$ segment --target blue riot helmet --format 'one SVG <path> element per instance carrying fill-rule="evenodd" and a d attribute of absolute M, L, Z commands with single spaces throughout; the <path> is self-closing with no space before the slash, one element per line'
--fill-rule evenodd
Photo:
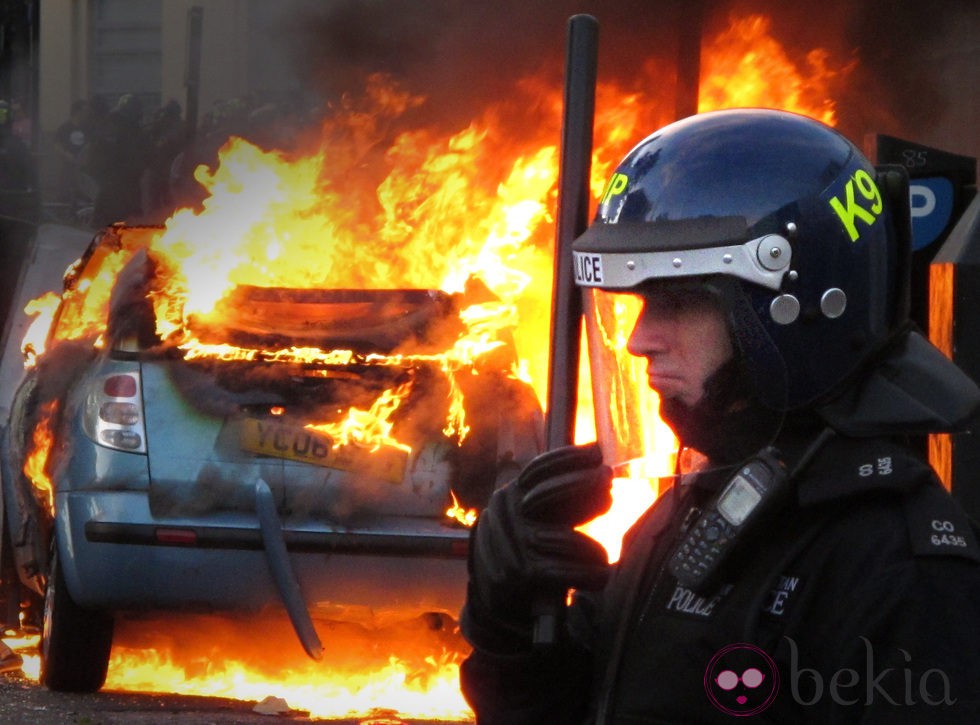
<path fill-rule="evenodd" d="M 756 398 L 773 411 L 805 408 L 834 394 L 906 324 L 907 304 L 902 280 L 907 273 L 907 208 L 901 209 L 901 183 L 885 182 L 872 164 L 838 131 L 805 116 L 776 110 L 734 109 L 696 115 L 673 123 L 645 138 L 623 159 L 609 181 L 591 226 L 573 245 L 576 281 L 581 286 L 613 291 L 637 291 L 655 281 L 677 279 L 700 282 L 723 299 L 733 336 Z"/>

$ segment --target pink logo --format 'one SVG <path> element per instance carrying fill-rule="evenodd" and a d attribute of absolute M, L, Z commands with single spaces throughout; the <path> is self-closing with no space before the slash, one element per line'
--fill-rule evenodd
<path fill-rule="evenodd" d="M 719 710 L 735 717 L 746 717 L 761 713 L 771 705 L 777 695 L 779 687 L 779 673 L 774 661 L 765 651 L 751 644 L 741 643 L 725 646 L 713 656 L 705 672 L 704 684 L 709 700 Z"/>

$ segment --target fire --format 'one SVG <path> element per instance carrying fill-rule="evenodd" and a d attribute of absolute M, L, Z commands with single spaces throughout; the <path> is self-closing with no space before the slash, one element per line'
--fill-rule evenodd
<path fill-rule="evenodd" d="M 176 210 L 163 227 L 120 231 L 117 246 L 103 248 L 95 272 L 84 278 L 69 274 L 61 317 L 51 322 L 53 294 L 36 299 L 25 311 L 37 318 L 23 349 L 36 355 L 62 340 L 102 340 L 113 283 L 141 248 L 149 250 L 158 284 L 149 292 L 160 340 L 190 360 L 311 362 L 324 367 L 356 364 L 410 367 L 423 362 L 437 364 L 450 384 L 445 431 L 460 441 L 467 435 L 461 381 L 479 374 L 511 339 L 517 358 L 504 364 L 511 376 L 530 382 L 543 405 L 546 394 L 561 91 L 530 79 L 455 134 L 414 127 L 391 137 L 383 131 L 426 99 L 405 93 L 389 77 L 373 76 L 362 98 L 342 98 L 305 154 L 263 149 L 236 137 L 225 145 L 214 168 L 199 167 L 194 176 L 207 193 L 200 205 Z M 441 290 L 468 300 L 459 317 L 465 329 L 444 351 L 403 350 L 367 356 L 350 350 L 246 348 L 218 337 L 203 339 L 194 332 L 201 325 L 221 331 L 222 301 L 244 285 L 259 287 Z M 456 685 L 460 651 L 426 661 L 425 676 L 395 660 L 327 685 L 310 672 L 260 672 L 235 662 L 228 649 L 198 662 L 196 674 L 182 651 L 164 652 L 164 635 L 135 649 L 114 648 L 107 687 L 253 698 L 279 693 L 293 706 L 319 715 L 365 713 L 382 702 L 417 716 L 470 719 Z M 618 374 L 605 381 L 590 381 L 587 360 L 582 358 L 577 441 L 610 435 L 610 424 L 628 422 L 637 436 L 615 463 L 640 456 L 643 465 L 617 465 L 613 509 L 583 528 L 617 558 L 622 534 L 657 497 L 673 464 L 674 440 L 656 416 L 657 402 L 624 345 L 635 310 L 612 310 L 603 338 L 583 343 L 593 356 L 602 350 L 618 362 Z M 729 29 L 704 43 L 699 111 L 738 106 L 781 107 L 835 123 L 832 90 L 850 68 L 834 67 L 825 51 L 813 50 L 799 69 L 771 35 L 768 19 L 753 15 L 732 18 Z M 596 199 L 616 162 L 648 132 L 672 119 L 655 94 L 654 65 L 645 65 L 632 86 L 604 80 L 598 85 L 591 186 Z M 393 436 L 390 418 L 410 389 L 408 384 L 383 391 L 367 409 L 351 407 L 339 420 L 311 424 L 346 445 L 405 450 L 407 445 Z M 43 451 L 51 450 L 50 431 L 38 425 L 28 476 L 45 492 Z M 613 409 L 594 411 L 592 383 L 611 385 Z M 472 525 L 476 511 L 463 509 L 454 497 L 446 516 Z M 285 679 L 298 683 L 287 691 Z"/>
<path fill-rule="evenodd" d="M 433 656 L 425 663 L 430 673 L 423 673 L 394 658 L 377 670 L 363 670 L 332 676 L 301 669 L 270 674 L 233 660 L 222 659 L 219 667 L 190 675 L 179 653 L 118 649 L 110 661 L 111 676 L 106 685 L 107 689 L 166 693 L 171 692 L 259 701 L 272 697 L 279 698 L 292 710 L 308 713 L 313 718 L 368 717 L 384 702 L 386 709 L 403 717 L 421 717 L 456 722 L 471 722 L 472 716 L 458 686 L 458 662 L 447 662 Z"/>
<path fill-rule="evenodd" d="M 446 510 L 446 516 L 468 527 L 473 526 L 478 516 L 479 512 L 473 508 L 468 508 L 461 506 L 455 494 L 451 492 L 452 505 Z"/>
<path fill-rule="evenodd" d="M 42 296 L 30 301 L 26 306 L 24 312 L 30 316 L 36 316 L 27 330 L 21 345 L 21 350 L 25 358 L 25 367 L 30 368 L 36 364 L 37 357 L 44 353 L 47 333 L 51 326 L 58 305 L 62 298 L 53 292 L 47 292 Z"/>
<path fill-rule="evenodd" d="M 629 471 L 629 475 L 614 477 L 612 484 L 613 504 L 606 513 L 577 528 L 581 532 L 601 543 L 607 552 L 609 563 L 616 563 L 620 557 L 624 530 L 623 521 L 633 521 L 653 504 L 661 492 L 655 478 L 645 479 Z"/>
<path fill-rule="evenodd" d="M 47 465 L 54 442 L 53 422 L 57 414 L 60 401 L 52 400 L 42 405 L 38 419 L 33 431 L 31 448 L 25 457 L 23 472 L 27 478 L 31 481 L 36 494 L 45 511 L 52 516 L 54 515 L 54 485 L 47 472 Z"/>
<path fill-rule="evenodd" d="M 287 622 L 277 617 L 262 615 L 244 620 L 234 616 L 175 615 L 158 618 L 121 619 L 117 626 L 105 689 L 148 692 L 171 692 L 256 701 L 278 698 L 292 711 L 309 713 L 310 718 L 367 718 L 383 709 L 404 718 L 421 718 L 455 722 L 472 722 L 472 715 L 458 688 L 458 665 L 467 651 L 457 630 L 434 620 L 395 625 L 382 622 L 358 625 L 338 623 L 329 626 L 329 642 L 323 662 L 313 662 L 301 653 Z"/>
<path fill-rule="evenodd" d="M 955 281 L 954 265 L 950 263 L 930 264 L 929 275 L 929 318 L 928 322 L 929 338 L 946 356 L 953 359 L 953 309 Z M 944 486 L 949 490 L 952 483 L 952 440 L 949 434 L 931 434 L 928 439 L 928 451 L 930 463 L 937 472 Z"/>
<path fill-rule="evenodd" d="M 389 417 L 398 407 L 412 385 L 407 383 L 398 388 L 384 391 L 367 411 L 351 406 L 345 419 L 337 423 L 308 424 L 306 427 L 312 430 L 325 433 L 333 440 L 335 448 L 355 444 L 375 450 L 385 445 L 409 452 L 410 448 L 400 443 L 390 436 L 392 425 Z"/>
<path fill-rule="evenodd" d="M 744 17 L 732 17 L 728 28 L 703 49 L 698 111 L 702 112 L 736 106 L 752 106 L 776 108 L 804 114 L 830 125 L 836 125 L 836 109 L 831 92 L 854 68 L 853 60 L 839 68 L 831 67 L 827 50 L 816 48 L 806 54 L 807 73 L 797 68 L 784 49 L 770 34 L 771 20 L 763 15 L 749 15 Z"/>
<path fill-rule="evenodd" d="M 13 637 L 7 636 L 3 637 L 3 643 L 7 645 L 13 651 L 20 655 L 23 661 L 20 670 L 26 677 L 35 680 L 39 677 L 40 667 L 40 656 L 38 650 L 39 640 L 39 636 L 34 634 L 17 637 Z"/>

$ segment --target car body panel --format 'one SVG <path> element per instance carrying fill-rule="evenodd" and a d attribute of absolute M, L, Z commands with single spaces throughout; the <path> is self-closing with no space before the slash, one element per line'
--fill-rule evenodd
<path fill-rule="evenodd" d="M 395 479 L 386 474 L 396 466 L 386 466 L 375 475 L 366 474 L 363 466 L 349 465 L 350 470 L 327 465 L 314 465 L 290 459 L 287 454 L 325 446 L 325 441 L 311 442 L 299 419 L 289 427 L 301 437 L 278 441 L 279 455 L 260 455 L 242 447 L 242 423 L 281 427 L 283 416 L 259 415 L 255 410 L 283 402 L 263 400 L 262 390 L 250 397 L 241 396 L 233 411 L 224 416 L 209 414 L 206 405 L 197 405 L 173 381 L 186 367 L 177 361 L 152 361 L 141 364 L 145 416 L 148 433 L 149 464 L 152 474 L 152 498 L 154 511 L 254 510 L 254 482 L 261 477 L 277 496 L 277 508 L 294 516 L 321 514 L 344 519 L 367 507 L 374 514 L 397 514 L 405 516 L 443 516 L 450 491 L 450 444 L 444 439 L 435 439 L 410 454 L 394 450 L 403 472 Z M 380 452 L 362 448 L 351 463 L 366 462 Z"/>
<path fill-rule="evenodd" d="M 135 492 L 60 493 L 57 498 L 57 519 L 65 534 L 58 538 L 66 581 L 75 600 L 82 606 L 118 610 L 173 610 L 190 611 L 253 610 L 279 606 L 279 594 L 270 575 L 255 514 L 228 512 L 210 515 L 205 524 L 200 517 L 155 517 L 150 511 L 146 494 Z M 366 608 L 376 613 L 442 611 L 456 614 L 462 602 L 467 532 L 444 525 L 408 526 L 389 520 L 385 536 L 375 528 L 345 529 L 313 523 L 289 526 L 283 531 L 292 564 L 312 614 L 327 615 L 345 608 Z M 161 529 L 198 531 L 200 545 L 167 544 L 152 538 Z"/>

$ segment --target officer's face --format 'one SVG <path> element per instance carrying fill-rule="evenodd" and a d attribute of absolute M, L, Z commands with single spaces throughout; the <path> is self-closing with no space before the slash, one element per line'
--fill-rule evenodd
<path fill-rule="evenodd" d="M 647 286 L 642 292 L 643 308 L 628 341 L 627 350 L 635 356 L 645 357 L 648 362 L 648 384 L 663 398 L 674 398 L 689 406 L 695 406 L 704 396 L 704 382 L 733 356 L 733 349 L 727 330 L 724 315 L 717 301 L 706 292 L 665 284 Z"/>

